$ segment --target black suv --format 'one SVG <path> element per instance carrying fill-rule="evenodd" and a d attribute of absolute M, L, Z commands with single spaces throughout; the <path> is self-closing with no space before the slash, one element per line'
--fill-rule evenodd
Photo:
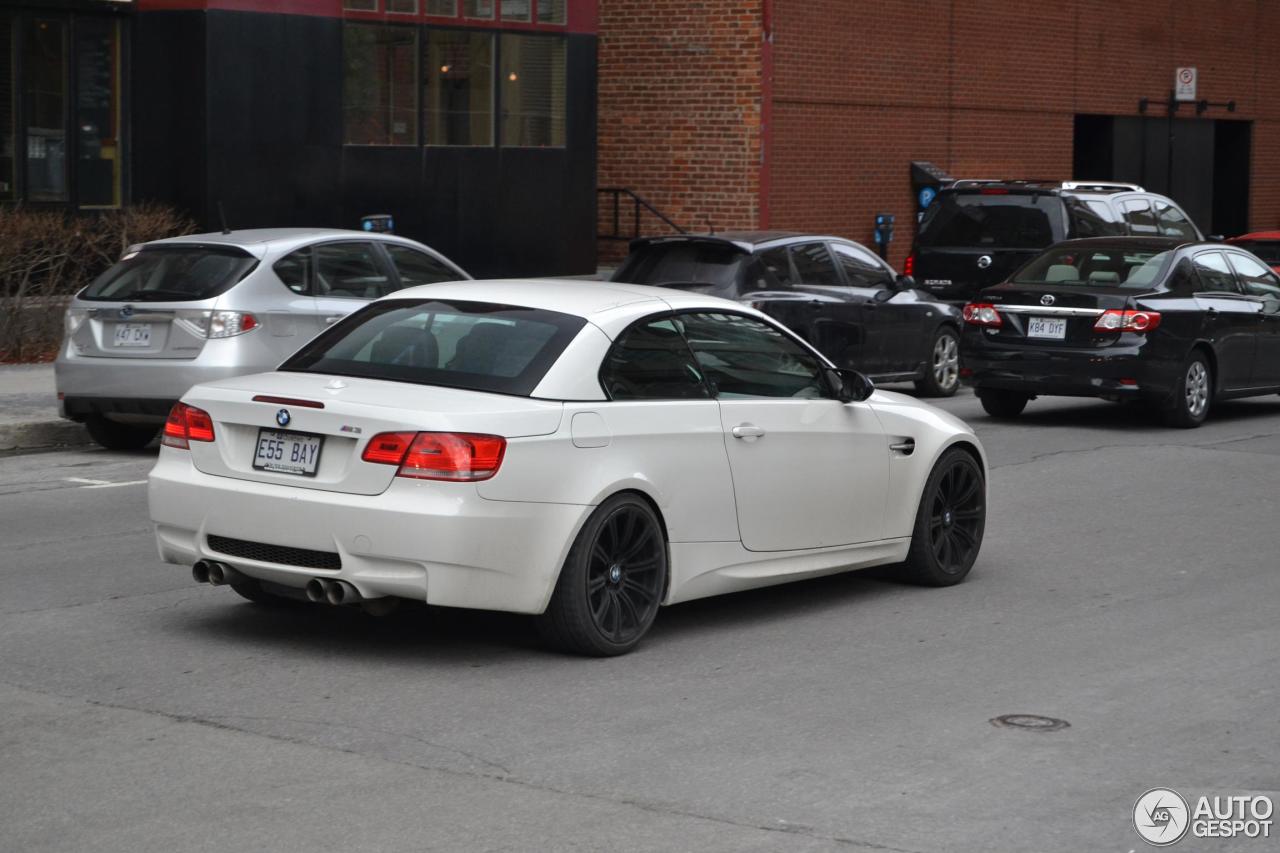
<path fill-rule="evenodd" d="M 1064 182 L 961 180 L 942 190 L 924 214 L 906 270 L 924 290 L 943 300 L 961 302 L 971 299 L 983 288 L 1003 282 L 1022 265 L 1053 244 L 1068 239 L 1117 236 L 1163 236 L 1187 241 L 1204 239 L 1202 233 L 1180 207 L 1168 197 L 1146 191 L 1134 184 L 1090 181 Z"/>

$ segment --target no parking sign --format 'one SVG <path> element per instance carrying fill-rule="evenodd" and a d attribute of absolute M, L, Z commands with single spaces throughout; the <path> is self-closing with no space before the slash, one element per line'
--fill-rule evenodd
<path fill-rule="evenodd" d="M 1195 101 L 1197 97 L 1197 80 L 1198 76 L 1196 67 L 1178 67 L 1175 74 L 1175 98 L 1179 101 Z"/>

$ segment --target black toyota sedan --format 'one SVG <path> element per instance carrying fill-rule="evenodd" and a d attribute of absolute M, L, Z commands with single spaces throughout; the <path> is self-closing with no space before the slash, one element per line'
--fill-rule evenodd
<path fill-rule="evenodd" d="M 1221 244 L 1161 238 L 1123 237 L 1065 241 L 1038 255 L 1004 283 L 986 289 L 963 309 L 966 323 L 962 342 L 962 376 L 972 385 L 989 415 L 1014 418 L 1038 395 L 1087 396 L 1116 400 L 1138 399 L 1159 407 L 1171 425 L 1190 428 L 1202 424 L 1215 400 L 1280 392 L 1280 277 L 1248 251 Z"/>
<path fill-rule="evenodd" d="M 779 320 L 819 349 L 840 368 L 855 369 L 880 382 L 913 381 L 922 396 L 951 396 L 959 387 L 959 356 L 960 310 L 918 290 L 911 279 L 901 275 L 864 246 L 842 238 L 771 231 L 667 236 L 632 241 L 630 254 L 614 274 L 612 281 L 661 286 L 697 291 L 747 303 Z"/>

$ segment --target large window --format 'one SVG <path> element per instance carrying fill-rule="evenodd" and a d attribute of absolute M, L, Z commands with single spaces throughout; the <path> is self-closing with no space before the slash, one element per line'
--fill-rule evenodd
<path fill-rule="evenodd" d="M 502 34 L 501 39 L 501 141 L 504 146 L 539 147 L 563 146 L 565 142 L 565 42 L 562 38 L 519 34 Z"/>
<path fill-rule="evenodd" d="M 25 76 L 23 91 L 26 112 L 27 198 L 37 201 L 64 201 L 68 199 L 66 109 L 68 83 L 67 62 L 67 22 L 63 19 L 32 17 L 27 20 L 23 41 Z"/>
<path fill-rule="evenodd" d="M 426 144 L 431 145 L 488 146 L 493 144 L 493 36 L 483 32 L 448 30 L 430 30 L 427 36 L 427 64 L 425 102 Z"/>
<path fill-rule="evenodd" d="M 350 145 L 416 145 L 418 140 L 417 28 L 348 23 L 344 29 L 344 140 Z"/>
<path fill-rule="evenodd" d="M 77 23 L 75 36 L 77 65 L 76 126 L 78 135 L 77 170 L 79 203 L 82 208 L 99 208 L 118 207 L 122 204 L 123 164 L 121 130 L 120 52 L 120 31 L 118 21 L 105 19 L 82 19 Z"/>
<path fill-rule="evenodd" d="M 0 200 L 14 199 L 16 178 L 14 97 L 15 81 L 14 19 L 8 14 L 0 13 Z"/>

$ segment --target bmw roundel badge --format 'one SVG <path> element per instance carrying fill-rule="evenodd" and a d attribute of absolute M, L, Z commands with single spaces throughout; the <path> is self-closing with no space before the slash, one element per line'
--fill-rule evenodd
<path fill-rule="evenodd" d="M 281 408 L 276 414 L 276 421 L 279 426 L 284 427 L 288 426 L 291 421 L 291 416 L 288 410 Z"/>

